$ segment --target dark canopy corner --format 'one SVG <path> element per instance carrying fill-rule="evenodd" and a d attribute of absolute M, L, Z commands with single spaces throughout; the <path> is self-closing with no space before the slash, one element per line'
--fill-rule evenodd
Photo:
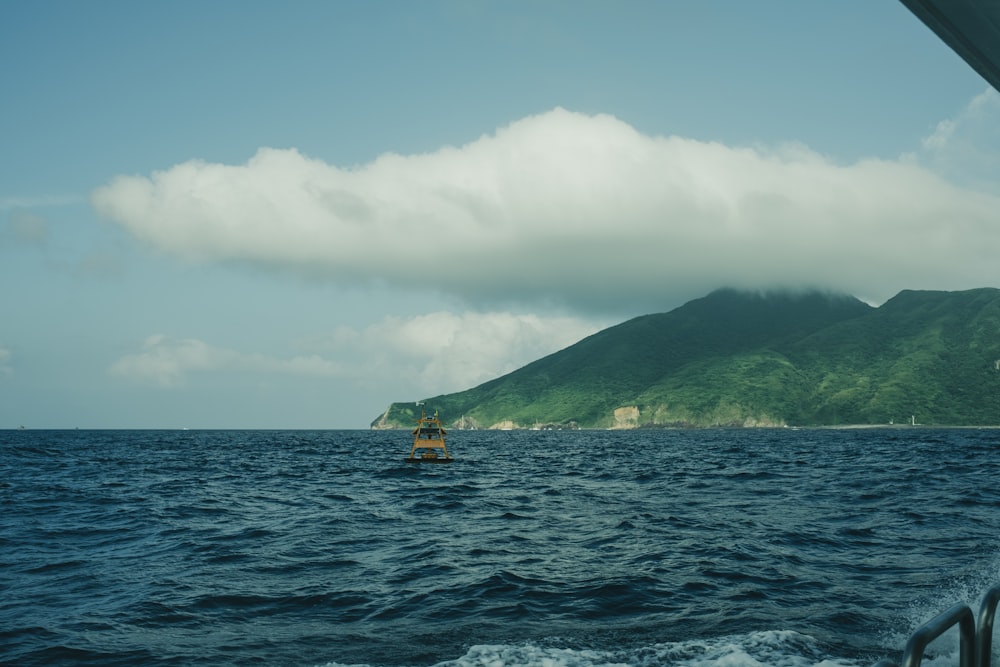
<path fill-rule="evenodd" d="M 996 89 L 1000 92 L 1000 1 L 994 0 L 900 0 L 903 4 Z"/>

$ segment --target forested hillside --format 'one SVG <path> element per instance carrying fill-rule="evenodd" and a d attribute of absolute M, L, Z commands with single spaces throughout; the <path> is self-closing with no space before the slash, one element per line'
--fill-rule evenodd
<path fill-rule="evenodd" d="M 881 424 L 917 422 L 944 425 L 1000 425 L 1000 290 L 986 288 L 960 292 L 903 291 L 877 309 L 849 296 L 820 293 L 747 293 L 723 289 L 669 312 L 639 317 L 602 331 L 516 371 L 466 391 L 423 399 L 423 410 L 437 410 L 453 428 L 599 428 Z M 415 401 L 393 404 L 371 425 L 375 428 L 406 428 L 420 413 Z"/>

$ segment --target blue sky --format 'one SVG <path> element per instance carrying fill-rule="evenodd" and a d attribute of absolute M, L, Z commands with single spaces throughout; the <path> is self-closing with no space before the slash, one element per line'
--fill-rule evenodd
<path fill-rule="evenodd" d="M 902 289 L 960 289 L 1000 285 L 995 259 L 1000 242 L 1000 102 L 996 93 L 900 4 L 892 1 L 544 2 L 63 2 L 10 0 L 0 10 L 0 428 L 365 428 L 388 404 L 469 388 L 635 315 L 666 311 L 719 287 L 815 287 L 851 293 L 876 305 Z"/>

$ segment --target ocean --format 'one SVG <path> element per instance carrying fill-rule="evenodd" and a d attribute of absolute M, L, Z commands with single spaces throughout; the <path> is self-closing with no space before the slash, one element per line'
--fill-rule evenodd
<path fill-rule="evenodd" d="M 1000 581 L 1000 430 L 916 428 L 870 429 L 738 429 L 601 431 L 452 431 L 448 443 L 453 465 L 406 465 L 411 440 L 406 431 L 0 431 L 0 663 L 7 665 L 271 665 L 472 666 L 869 667 L 884 656 L 897 660 L 913 629 L 959 601 L 977 610 L 982 593 Z M 955 642 L 946 635 L 924 664 L 952 664 Z"/>

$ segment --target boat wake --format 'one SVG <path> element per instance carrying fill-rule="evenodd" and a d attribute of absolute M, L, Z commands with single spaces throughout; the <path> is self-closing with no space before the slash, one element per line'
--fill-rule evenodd
<path fill-rule="evenodd" d="M 712 667 L 868 667 L 873 660 L 833 656 L 813 638 L 793 631 L 762 631 L 711 639 L 664 643 L 614 650 L 599 650 L 579 647 L 567 648 L 565 639 L 553 638 L 541 644 L 492 644 L 471 646 L 463 656 L 438 663 L 433 667 Z M 321 667 L 373 667 L 365 664 L 347 665 L 331 661 Z"/>

